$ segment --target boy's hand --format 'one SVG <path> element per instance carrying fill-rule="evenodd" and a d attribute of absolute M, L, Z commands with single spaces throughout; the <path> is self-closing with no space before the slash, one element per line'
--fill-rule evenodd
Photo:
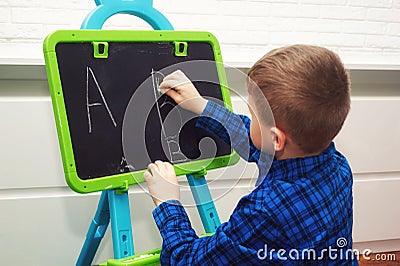
<path fill-rule="evenodd" d="M 172 165 L 167 162 L 163 162 L 158 160 L 148 165 L 149 172 L 144 172 L 144 178 L 147 183 L 148 188 L 154 202 L 156 206 L 167 200 L 180 200 L 180 193 L 178 181 Z"/>
<path fill-rule="evenodd" d="M 206 106 L 208 101 L 202 97 L 192 83 L 181 70 L 178 70 L 166 76 L 163 81 L 160 85 L 161 91 L 172 98 L 175 102 L 185 109 L 193 112 L 200 115 L 203 111 Z"/>

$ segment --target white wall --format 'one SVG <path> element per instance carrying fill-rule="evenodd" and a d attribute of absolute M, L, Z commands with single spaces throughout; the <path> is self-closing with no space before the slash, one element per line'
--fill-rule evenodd
<path fill-rule="evenodd" d="M 338 52 L 352 72 L 352 109 L 343 130 L 336 140 L 338 148 L 346 154 L 354 171 L 354 238 L 356 247 L 383 250 L 400 249 L 400 192 L 400 165 L 398 158 L 400 127 L 398 116 L 400 112 L 400 0 L 332 0 L 236 1 L 167 1 L 155 0 L 154 5 L 169 18 L 176 29 L 208 30 L 214 33 L 221 43 L 224 61 L 236 67 L 248 67 L 259 57 L 274 47 L 296 43 L 308 43 L 326 46 Z M 59 29 L 78 29 L 84 17 L 94 6 L 94 2 L 74 0 L 69 1 L 53 0 L 2 0 L 0 4 L 0 174 L 0 252 L 3 265 L 73 265 L 78 254 L 88 226 L 97 206 L 98 194 L 80 195 L 71 191 L 65 183 L 42 56 L 42 40 L 51 31 Z M 256 169 L 252 165 L 243 171 L 244 165 L 242 161 L 239 166 L 229 168 L 223 177 L 232 177 L 218 180 L 210 185 L 221 219 L 226 221 L 240 196 L 249 192 L 249 182 Z M 150 213 L 153 207 L 151 200 L 139 187 L 131 187 L 130 192 L 136 252 L 161 246 L 161 241 Z M 150 29 L 144 22 L 126 15 L 119 15 L 106 22 L 105 29 Z M 100 262 L 113 256 L 109 231 L 94 261 Z M 200 220 L 194 208 L 187 209 L 198 234 L 202 232 Z M 233 101 L 235 111 L 247 113 L 246 107 L 235 97 Z M 230 77 L 231 84 L 242 90 L 243 80 Z M 191 198 L 189 190 L 183 190 L 183 198 L 190 202 Z M 221 169 L 208 174 L 210 178 L 219 176 Z M 242 172 L 243 179 L 233 186 L 239 176 L 236 172 Z"/>
<path fill-rule="evenodd" d="M 154 6 L 166 15 L 177 30 L 190 29 L 213 31 L 221 43 L 225 61 L 236 66 L 248 66 L 273 47 L 297 43 L 308 43 L 326 46 L 338 52 L 347 64 L 397 64 L 400 60 L 400 0 L 394 0 L 272 0 L 268 1 L 234 0 L 230 1 L 214 0 L 191 1 L 181 0 L 154 0 Z M 78 29 L 84 17 L 95 6 L 94 1 L 88 0 L 79 1 L 75 0 L 66 1 L 58 0 L 2 0 L 0 4 L 0 58 L 32 58 L 42 61 L 41 46 L 43 38 L 49 33 L 58 29 Z M 147 24 L 136 18 L 131 18 L 127 15 L 117 15 L 107 22 L 105 28 L 144 29 L 150 28 Z"/>

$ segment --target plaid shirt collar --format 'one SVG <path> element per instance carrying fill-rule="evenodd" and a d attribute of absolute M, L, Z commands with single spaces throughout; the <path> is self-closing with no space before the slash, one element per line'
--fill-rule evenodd
<path fill-rule="evenodd" d="M 336 151 L 335 145 L 332 141 L 329 146 L 322 152 L 318 155 L 300 158 L 290 158 L 282 160 L 277 160 L 275 157 L 270 168 L 267 174 L 263 183 L 269 182 L 275 180 L 280 180 L 284 179 L 286 181 L 296 181 L 301 177 L 305 177 L 309 178 L 313 176 L 308 174 L 309 173 L 315 170 L 315 168 L 324 163 L 332 157 Z"/>

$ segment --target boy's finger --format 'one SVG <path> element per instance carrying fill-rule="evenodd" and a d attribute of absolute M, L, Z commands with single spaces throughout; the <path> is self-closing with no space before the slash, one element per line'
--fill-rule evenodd
<path fill-rule="evenodd" d="M 173 87 L 177 86 L 177 84 L 176 80 L 172 79 L 166 80 L 168 79 L 164 79 L 159 85 L 160 88 L 163 89 L 168 89 L 175 88 Z"/>
<path fill-rule="evenodd" d="M 182 71 L 181 70 L 177 70 L 173 72 L 164 77 L 164 81 L 166 78 L 167 80 L 171 79 L 175 79 L 176 80 L 178 78 L 182 77 L 182 73 L 184 75 Z"/>
<path fill-rule="evenodd" d="M 179 80 L 184 81 L 182 80 L 189 81 L 189 79 L 188 78 L 183 71 L 179 70 L 176 71 L 171 74 L 174 74 L 174 77 Z"/>
<path fill-rule="evenodd" d="M 159 169 L 161 165 L 162 166 L 163 166 L 163 162 L 161 160 L 157 160 L 153 163 L 156 164 Z"/>
<path fill-rule="evenodd" d="M 166 79 L 172 79 L 176 76 L 179 71 L 180 70 L 177 70 L 169 74 L 164 77 L 164 81 Z"/>
<path fill-rule="evenodd" d="M 161 92 L 167 95 L 176 101 L 182 100 L 181 99 L 181 97 L 179 93 L 172 89 L 168 89 L 170 90 L 164 90 Z"/>
<path fill-rule="evenodd" d="M 173 168 L 172 164 L 168 162 L 164 162 L 164 165 L 167 166 L 165 167 L 169 169 Z"/>
<path fill-rule="evenodd" d="M 180 86 L 191 83 L 190 82 L 190 80 L 184 79 L 180 79 L 172 78 L 170 79 L 164 78 L 162 82 L 159 85 L 160 88 L 173 88 L 179 91 L 180 90 Z"/>
<path fill-rule="evenodd" d="M 145 171 L 143 175 L 145 180 L 147 183 L 152 176 L 150 173 L 151 172 L 146 171 L 146 173 Z"/>
<path fill-rule="evenodd" d="M 168 162 L 165 163 L 167 171 L 172 174 L 172 173 L 176 173 L 175 172 L 173 165 Z"/>
<path fill-rule="evenodd" d="M 156 160 L 158 161 L 155 161 L 155 163 L 157 166 L 159 170 L 159 172 L 163 173 L 164 171 L 165 173 L 166 168 L 165 164 L 160 160 Z"/>
<path fill-rule="evenodd" d="M 148 168 L 153 175 L 155 173 L 158 172 L 158 166 L 156 164 L 150 163 L 147 168 Z"/>

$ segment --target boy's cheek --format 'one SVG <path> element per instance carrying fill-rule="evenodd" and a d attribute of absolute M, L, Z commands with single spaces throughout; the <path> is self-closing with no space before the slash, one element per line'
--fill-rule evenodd
<path fill-rule="evenodd" d="M 255 147 L 256 147 L 260 150 L 264 150 L 265 145 L 266 146 L 263 139 L 264 139 L 264 137 L 261 132 L 260 126 L 256 123 L 252 121 L 250 128 L 250 137 Z"/>
<path fill-rule="evenodd" d="M 275 151 L 272 141 L 269 141 L 269 138 L 267 137 L 264 138 L 260 136 L 252 136 L 252 134 L 250 134 L 251 139 L 255 147 L 260 150 L 267 153 L 273 154 Z"/>
<path fill-rule="evenodd" d="M 261 148 L 261 141 L 259 137 L 257 136 L 253 136 L 253 134 L 250 134 L 251 141 L 253 142 L 254 146 L 260 150 L 261 150 L 262 146 Z"/>
<path fill-rule="evenodd" d="M 261 148 L 261 131 L 259 125 L 255 120 L 254 116 L 253 116 L 250 123 L 250 136 L 251 140 L 255 146 L 259 149 Z"/>
<path fill-rule="evenodd" d="M 259 125 L 254 125 L 254 123 L 252 123 L 250 127 L 250 137 L 255 147 L 264 152 L 271 153 L 271 154 L 275 152 L 274 145 L 273 140 L 272 142 L 273 137 L 272 137 L 269 129 L 261 129 Z"/>

